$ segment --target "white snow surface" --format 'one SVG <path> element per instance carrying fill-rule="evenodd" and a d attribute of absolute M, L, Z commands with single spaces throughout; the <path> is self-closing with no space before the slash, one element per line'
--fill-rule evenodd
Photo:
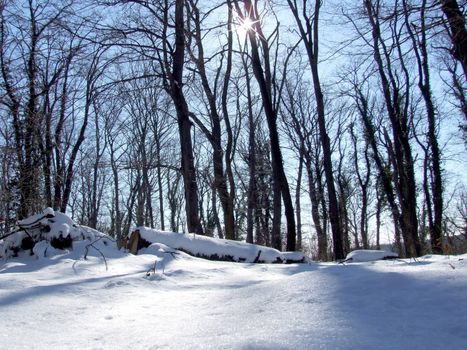
<path fill-rule="evenodd" d="M 382 250 L 355 250 L 347 254 L 345 261 L 354 262 L 366 262 L 384 259 L 385 258 L 398 258 L 398 253 L 390 252 Z"/>
<path fill-rule="evenodd" d="M 24 256 L 0 261 L 0 349 L 134 349 L 294 349 L 466 349 L 467 340 L 467 256 L 426 256 L 417 260 L 378 261 L 344 265 L 335 263 L 281 264 L 258 264 L 209 261 L 189 256 L 161 243 L 155 243 L 135 256 L 117 250 L 111 241 L 101 238 L 91 246 L 89 241 L 75 241 L 71 251 L 55 250 L 44 258 L 45 243 L 38 247 L 38 256 Z M 82 259 L 87 249 L 87 259 Z"/>
<path fill-rule="evenodd" d="M 231 260 L 239 262 L 254 262 L 256 259 L 262 262 L 269 263 L 283 262 L 289 259 L 296 261 L 304 259 L 303 253 L 297 252 L 281 252 L 275 249 L 268 247 L 260 246 L 243 242 L 223 239 L 218 239 L 200 235 L 176 233 L 157 230 L 144 227 L 138 227 L 137 229 L 140 233 L 142 238 L 151 243 L 161 243 L 173 248 L 193 253 L 193 255 L 204 256 L 208 256 L 217 255 L 223 260 Z M 222 259 L 223 257 L 229 257 L 228 259 Z"/>

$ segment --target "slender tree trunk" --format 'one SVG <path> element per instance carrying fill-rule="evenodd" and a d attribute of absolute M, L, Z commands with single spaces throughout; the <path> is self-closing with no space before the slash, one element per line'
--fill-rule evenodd
<path fill-rule="evenodd" d="M 29 5 L 31 32 L 29 52 L 27 60 L 27 70 L 28 86 L 27 105 L 24 129 L 24 163 L 20 165 L 20 177 L 19 181 L 21 200 L 19 214 L 19 218 L 24 218 L 32 214 L 38 208 L 39 192 L 39 186 L 37 168 L 40 165 L 37 161 L 37 146 L 35 136 L 40 123 L 38 119 L 37 103 L 38 95 L 36 86 L 37 78 L 37 64 L 36 60 L 39 37 L 37 24 L 35 15 L 36 13 L 31 2 Z"/>
<path fill-rule="evenodd" d="M 401 208 L 401 217 L 404 227 L 401 226 L 401 233 L 404 238 L 406 253 L 409 257 L 421 256 L 421 247 L 418 232 L 417 205 L 413 158 L 409 139 L 408 112 L 409 87 L 408 74 L 400 55 L 401 65 L 405 76 L 396 78 L 392 70 L 390 54 L 381 35 L 378 10 L 370 0 L 363 0 L 372 30 L 373 46 L 373 54 L 378 70 L 387 112 L 391 125 L 393 138 L 392 143 L 386 132 L 385 137 L 396 177 L 395 186 Z M 397 50 L 400 53 L 400 39 L 396 33 L 394 38 Z M 406 90 L 402 92 L 398 81 L 405 78 Z M 405 103 L 402 95 L 405 94 Z"/>
<path fill-rule="evenodd" d="M 59 118 L 58 119 L 54 134 L 55 150 L 55 170 L 54 189 L 53 208 L 58 211 L 61 207 L 62 197 L 62 190 L 64 179 L 64 173 L 65 171 L 62 159 L 62 152 L 63 148 L 62 143 L 62 134 L 66 118 L 66 111 L 68 100 L 68 83 L 70 67 L 72 59 L 76 50 L 70 50 L 64 69 L 64 74 L 61 93 L 60 102 Z"/>
<path fill-rule="evenodd" d="M 334 259 L 339 260 L 344 258 L 343 234 L 339 216 L 339 204 L 335 187 L 332 160 L 332 153 L 329 136 L 327 132 L 324 102 L 324 97 L 322 92 L 318 69 L 318 60 L 319 38 L 318 33 L 319 13 L 322 2 L 321 0 L 316 0 L 312 18 L 306 15 L 306 8 L 303 9 L 305 20 L 305 25 L 301 20 L 298 6 L 296 0 L 287 0 L 287 1 L 297 23 L 299 31 L 306 49 L 311 70 L 314 91 L 317 107 L 318 124 L 323 154 L 323 159 L 329 205 L 329 216 L 333 239 Z M 307 5 L 303 3 L 304 7 Z"/>
<path fill-rule="evenodd" d="M 181 150 L 181 160 L 185 197 L 185 206 L 188 231 L 199 234 L 203 234 L 203 229 L 200 221 L 199 214 L 198 189 L 191 134 L 191 123 L 189 117 L 190 113 L 188 107 L 187 102 L 183 93 L 183 72 L 185 56 L 185 37 L 184 14 L 184 0 L 176 0 L 175 5 L 175 50 L 173 54 L 172 67 L 172 72 L 170 80 L 170 94 L 173 100 L 176 110 Z"/>
<path fill-rule="evenodd" d="M 99 210 L 98 205 L 98 185 L 99 177 L 100 149 L 99 138 L 96 138 L 96 155 L 94 161 L 92 172 L 91 196 L 90 201 L 90 211 L 89 215 L 88 222 L 89 227 L 96 229 L 97 225 L 98 211 Z M 95 132 L 98 136 L 99 128 L 96 124 Z M 97 116 L 96 119 L 97 122 Z"/>
<path fill-rule="evenodd" d="M 72 187 L 72 183 L 74 178 L 74 168 L 76 159 L 80 148 L 85 139 L 85 133 L 87 128 L 93 95 L 93 85 L 92 78 L 88 77 L 86 89 L 86 99 L 84 109 L 84 116 L 83 121 L 77 140 L 72 149 L 69 162 L 67 168 L 65 178 L 63 197 L 62 196 L 60 211 L 65 213 L 69 201 Z"/>
<path fill-rule="evenodd" d="M 110 145 L 110 159 L 113 178 L 114 190 L 114 202 L 115 218 L 114 220 L 115 224 L 114 229 L 114 233 L 117 239 L 123 239 L 122 230 L 122 219 L 120 207 L 120 195 L 119 176 L 118 167 L 115 158 L 115 153 L 111 143 Z"/>
<path fill-rule="evenodd" d="M 235 239 L 235 227 L 233 202 L 230 201 L 231 197 L 227 185 L 227 178 L 224 169 L 224 153 L 222 145 L 222 141 L 221 118 L 218 109 L 217 101 L 215 93 L 211 87 L 207 76 L 205 64 L 204 49 L 201 28 L 201 21 L 199 11 L 194 1 L 190 1 L 190 17 L 192 18 L 194 27 L 191 32 L 195 42 L 197 50 L 197 56 L 192 52 L 190 46 L 188 49 L 197 67 L 197 72 L 200 77 L 202 86 L 207 99 L 212 130 L 208 130 L 200 121 L 196 120 L 206 135 L 212 146 L 212 154 L 214 173 L 214 178 L 213 185 L 217 192 L 223 210 L 224 218 L 225 237 L 232 240 Z M 231 19 L 231 12 L 229 7 L 229 26 Z M 232 35 L 231 30 L 228 30 L 228 36 Z M 227 114 L 223 116 L 229 118 Z M 228 66 L 227 72 L 230 71 Z"/>
<path fill-rule="evenodd" d="M 425 162 L 425 166 L 431 165 L 432 180 L 431 184 L 432 200 L 426 205 L 429 212 L 429 219 L 433 218 L 433 222 L 430 222 L 430 234 L 432 250 L 434 254 L 442 254 L 443 250 L 442 245 L 443 196 L 443 184 L 441 166 L 441 154 L 436 131 L 436 112 L 431 90 L 431 83 L 427 45 L 425 16 L 426 0 L 423 0 L 420 9 L 420 34 L 416 35 L 412 28 L 412 24 L 409 18 L 410 14 L 407 2 L 403 0 L 406 27 L 412 41 L 412 46 L 417 60 L 419 80 L 418 85 L 425 103 L 426 111 L 426 117 L 428 124 L 427 138 L 428 142 L 428 146 L 431 151 L 430 158 L 430 162 Z M 467 42 L 465 42 L 466 55 L 464 59 L 467 63 Z M 449 2 L 456 3 L 454 1 L 443 1 L 443 7 Z M 428 186 L 427 176 L 425 174 L 425 182 Z M 432 216 L 431 209 L 433 204 L 434 215 Z M 426 193 L 427 198 L 429 201 L 430 194 Z M 466 34 L 465 39 L 467 41 L 467 36 Z"/>
<path fill-rule="evenodd" d="M 252 104 L 251 85 L 250 76 L 247 72 L 246 77 L 247 107 L 248 105 L 248 128 L 249 132 L 248 145 L 248 172 L 249 176 L 248 193 L 247 222 L 247 234 L 246 241 L 249 243 L 254 243 L 254 239 L 253 234 L 255 217 L 257 218 L 258 211 L 257 202 L 257 193 L 256 178 L 257 174 L 256 140 L 256 125 L 253 112 Z M 246 62 L 242 59 L 244 66 L 244 70 L 247 71 L 248 69 Z"/>
<path fill-rule="evenodd" d="M 269 78 L 270 67 L 266 66 L 269 61 L 269 48 L 260 26 L 260 21 L 256 19 L 257 14 L 255 13 L 250 0 L 245 0 L 245 12 L 249 18 L 255 25 L 255 30 L 251 30 L 247 33 L 251 47 L 251 51 L 253 72 L 258 84 L 261 95 L 269 132 L 272 162 L 274 203 L 273 234 L 273 246 L 277 249 L 281 249 L 280 238 L 281 195 L 284 202 L 285 214 L 287 221 L 287 250 L 296 250 L 296 235 L 295 214 L 293 208 L 293 204 L 287 179 L 284 169 L 277 126 L 277 112 L 274 107 L 271 92 L 271 84 Z M 264 71 L 261 61 L 257 39 L 257 35 L 262 44 L 263 56 L 266 61 Z M 241 13 L 240 7 L 237 7 L 239 13 Z"/>
<path fill-rule="evenodd" d="M 312 160 L 308 152 L 305 156 L 305 164 L 308 177 L 308 183 L 309 195 L 311 203 L 311 212 L 315 230 L 317 235 L 318 245 L 318 259 L 321 261 L 328 261 L 328 244 L 326 231 L 323 229 L 323 225 L 320 217 L 319 210 L 320 203 L 316 188 L 315 180 L 315 176 L 313 171 Z"/>
<path fill-rule="evenodd" d="M 380 244 L 380 235 L 381 223 L 382 203 L 382 196 L 378 193 L 380 192 L 377 188 L 376 208 L 376 214 L 375 212 L 376 219 L 376 249 L 379 250 L 381 249 Z"/>
<path fill-rule="evenodd" d="M 358 86 L 355 86 L 356 99 L 357 105 L 368 140 L 370 146 L 372 151 L 373 157 L 382 187 L 389 205 L 393 219 L 395 228 L 395 236 L 398 249 L 402 249 L 402 245 L 400 243 L 400 235 L 405 226 L 405 221 L 403 221 L 396 200 L 391 177 L 387 165 L 381 158 L 376 139 L 376 130 L 372 122 L 368 106 L 368 102 Z M 403 254 L 403 250 L 399 250 L 399 254 Z"/>
<path fill-rule="evenodd" d="M 50 93 L 47 88 L 45 92 L 44 100 L 42 110 L 42 114 L 45 119 L 45 134 L 44 132 L 45 144 L 40 141 L 40 146 L 42 158 L 43 175 L 44 181 L 44 185 L 45 205 L 48 207 L 52 207 L 53 203 L 52 202 L 52 164 L 53 146 L 51 130 L 52 128 L 52 112 L 50 104 Z"/>
<path fill-rule="evenodd" d="M 180 175 L 178 174 L 175 175 L 175 180 L 171 176 L 169 170 L 167 173 L 167 184 L 168 190 L 167 188 L 168 199 L 170 218 L 170 228 L 172 232 L 179 232 L 179 226 L 177 218 L 178 218 L 178 213 L 180 210 L 177 203 L 177 195 L 180 178 Z"/>
<path fill-rule="evenodd" d="M 233 239 L 237 239 L 238 235 L 235 228 L 234 208 L 235 196 L 235 182 L 233 168 L 232 166 L 234 149 L 234 140 L 232 128 L 230 123 L 228 94 L 232 68 L 233 34 L 232 26 L 233 16 L 233 11 L 231 1 L 227 0 L 228 9 L 227 44 L 227 48 L 226 67 L 224 76 L 221 100 L 222 112 L 223 118 L 225 125 L 227 137 L 227 143 L 225 151 L 225 160 L 227 181 L 228 181 L 230 191 L 226 206 L 227 216 L 224 221 L 229 223 L 229 225 L 233 225 L 232 229 Z"/>
<path fill-rule="evenodd" d="M 299 160 L 299 165 L 297 177 L 295 197 L 295 201 L 297 229 L 297 239 L 296 250 L 300 251 L 302 248 L 302 234 L 301 211 L 301 188 L 302 178 L 304 163 L 303 155 L 300 153 Z"/>
<path fill-rule="evenodd" d="M 357 143 L 357 137 L 354 130 L 354 126 L 352 123 L 350 127 L 350 132 L 353 145 L 354 153 L 354 167 L 360 189 L 362 195 L 360 217 L 360 231 L 362 242 L 363 249 L 368 249 L 369 247 L 367 228 L 368 224 L 368 186 L 370 178 L 370 162 L 368 154 L 368 142 L 365 143 L 364 157 L 365 159 L 366 172 L 365 176 L 362 176 L 360 169 L 358 152 Z"/>
<path fill-rule="evenodd" d="M 160 145 L 160 141 L 158 138 L 156 141 L 156 160 L 158 165 L 157 168 L 157 181 L 159 193 L 158 199 L 159 201 L 159 208 L 160 222 L 161 230 L 165 232 L 165 221 L 164 198 L 164 192 L 162 178 L 161 156 L 160 155 L 161 150 Z"/>
<path fill-rule="evenodd" d="M 465 18 L 461 10 L 459 5 L 456 0 L 440 0 L 441 7 L 448 20 L 449 25 L 451 33 L 450 33 L 453 46 L 452 53 L 453 57 L 461 63 L 464 73 L 465 78 L 467 81 L 467 36 L 466 23 Z"/>

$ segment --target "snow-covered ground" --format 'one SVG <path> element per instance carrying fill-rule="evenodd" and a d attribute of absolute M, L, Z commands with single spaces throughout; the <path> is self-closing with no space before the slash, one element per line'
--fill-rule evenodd
<path fill-rule="evenodd" d="M 257 264 L 207 261 L 186 255 L 161 244 L 154 244 L 136 256 L 118 251 L 107 241 L 102 240 L 89 247 L 87 261 L 82 258 L 89 241 L 75 241 L 71 252 L 49 250 L 46 257 L 23 256 L 0 261 L 0 349 L 299 349 L 465 349 L 467 342 L 467 256 L 428 256 L 415 261 L 383 261 L 340 264 L 332 263 L 286 264 Z M 100 252 L 106 257 L 107 269 Z"/>

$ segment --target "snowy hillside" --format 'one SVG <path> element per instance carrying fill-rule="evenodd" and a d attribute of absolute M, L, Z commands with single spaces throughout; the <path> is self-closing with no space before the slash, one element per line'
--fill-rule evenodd
<path fill-rule="evenodd" d="M 52 250 L 46 257 L 25 256 L 0 261 L 0 312 L 2 323 L 0 334 L 0 349 L 288 349 L 464 349 L 467 342 L 467 256 L 455 257 L 428 256 L 416 261 L 384 261 L 343 264 L 328 263 L 294 264 L 260 264 L 208 261 L 192 257 L 161 244 L 153 244 L 136 256 L 118 251 L 104 239 L 89 247 L 89 241 L 75 241 L 71 251 Z M 82 259 L 87 249 L 87 260 Z"/>

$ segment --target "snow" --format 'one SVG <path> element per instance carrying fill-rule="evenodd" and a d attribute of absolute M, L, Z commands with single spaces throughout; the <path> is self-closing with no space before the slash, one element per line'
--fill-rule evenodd
<path fill-rule="evenodd" d="M 46 222 L 46 218 L 55 216 L 55 213 L 52 208 L 46 208 L 40 213 L 38 213 L 29 217 L 25 219 L 21 220 L 18 221 L 18 225 L 23 227 L 27 227 L 39 222 Z"/>
<path fill-rule="evenodd" d="M 82 259 L 89 241 L 75 241 L 72 250 L 57 252 L 46 256 L 13 258 L 0 262 L 0 306 L 2 321 L 0 332 L 0 348 L 7 349 L 159 349 L 433 349 L 439 348 L 464 349 L 467 341 L 467 256 L 453 257 L 428 256 L 416 261 L 382 261 L 345 265 L 332 263 L 286 264 L 258 264 L 209 261 L 192 257 L 161 243 L 155 243 L 135 256 L 119 251 L 110 243 L 100 239 L 88 253 L 87 260 Z M 107 271 L 100 251 L 104 256 L 109 267 Z"/>
<path fill-rule="evenodd" d="M 211 252 L 231 248 L 230 254 L 244 253 L 245 247 L 253 250 L 258 248 L 190 235 L 172 234 L 151 230 L 141 233 L 147 238 L 155 234 L 159 240 L 135 255 L 117 249 L 112 239 L 91 229 L 79 227 L 55 215 L 56 230 L 65 222 L 71 230 L 78 230 L 71 250 L 53 249 L 45 239 L 32 248 L 35 255 L 22 254 L 18 257 L 0 260 L 0 349 L 110 349 L 289 349 L 293 350 L 326 349 L 464 349 L 467 342 L 467 256 L 427 256 L 414 260 L 376 260 L 367 258 L 376 254 L 356 252 L 351 257 L 367 256 L 366 261 L 349 264 L 324 263 L 284 264 L 260 264 L 205 260 L 191 256 L 175 248 L 181 244 L 188 244 L 202 252 Z"/>
<path fill-rule="evenodd" d="M 398 258 L 398 253 L 390 252 L 382 250 L 355 250 L 351 252 L 346 256 L 345 262 L 367 262 L 385 259 Z"/>

